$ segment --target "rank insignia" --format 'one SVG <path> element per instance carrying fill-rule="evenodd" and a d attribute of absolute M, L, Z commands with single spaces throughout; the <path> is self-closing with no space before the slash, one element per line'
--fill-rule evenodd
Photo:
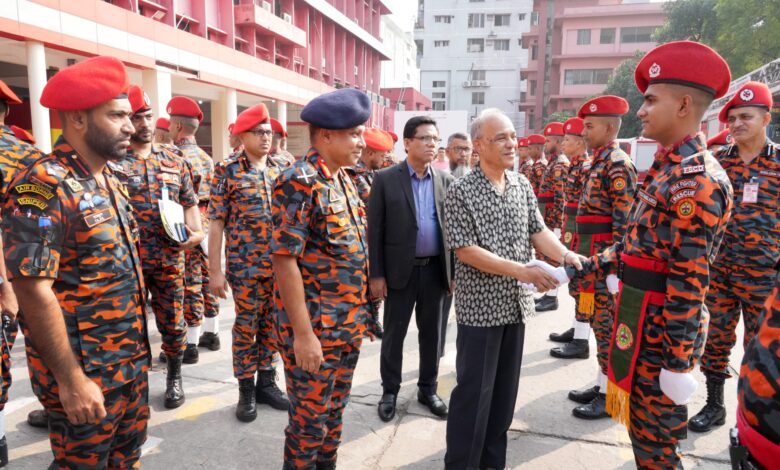
<path fill-rule="evenodd" d="M 64 180 L 64 181 L 70 188 L 73 192 L 80 192 L 84 190 L 83 186 L 79 182 L 74 179 L 70 178 Z"/>

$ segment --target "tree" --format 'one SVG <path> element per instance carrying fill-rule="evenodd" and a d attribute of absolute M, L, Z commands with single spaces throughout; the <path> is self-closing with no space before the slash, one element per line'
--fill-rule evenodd
<path fill-rule="evenodd" d="M 547 121 L 545 125 L 552 122 L 564 122 L 570 118 L 574 116 L 574 113 L 565 110 L 563 111 L 557 111 L 549 115 Z"/>
<path fill-rule="evenodd" d="M 716 11 L 720 26 L 718 30 L 716 49 L 728 62 L 734 78 L 740 77 L 780 56 L 780 0 L 717 0 Z"/>
<path fill-rule="evenodd" d="M 643 101 L 643 97 L 637 89 L 634 79 L 634 72 L 637 65 L 644 55 L 644 52 L 637 51 L 633 57 L 625 60 L 617 67 L 609 80 L 606 88 L 604 94 L 614 95 L 622 97 L 628 101 L 630 107 L 628 112 L 623 118 L 622 125 L 618 137 L 623 138 L 627 138 L 638 137 L 641 132 L 641 123 L 635 114 L 641 106 Z"/>
<path fill-rule="evenodd" d="M 715 45 L 719 30 L 719 20 L 716 11 L 717 0 L 678 0 L 665 3 L 664 8 L 667 18 L 666 23 L 655 32 L 655 40 L 660 44 L 680 40 L 690 40 L 704 43 L 710 45 Z"/>

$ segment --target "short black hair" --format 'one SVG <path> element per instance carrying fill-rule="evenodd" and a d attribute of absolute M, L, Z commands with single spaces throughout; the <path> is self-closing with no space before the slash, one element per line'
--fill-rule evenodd
<path fill-rule="evenodd" d="M 415 137 L 416 131 L 419 126 L 426 125 L 432 125 L 438 129 L 437 123 L 432 117 L 428 116 L 415 116 L 408 120 L 404 126 L 403 135 L 403 139 L 410 139 Z"/>
<path fill-rule="evenodd" d="M 7 102 L 3 100 L 0 100 L 0 117 L 4 117 L 7 114 L 8 108 Z"/>

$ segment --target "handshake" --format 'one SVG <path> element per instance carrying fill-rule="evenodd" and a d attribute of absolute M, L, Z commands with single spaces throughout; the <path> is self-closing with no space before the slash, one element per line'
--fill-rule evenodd
<path fill-rule="evenodd" d="M 518 283 L 523 290 L 533 293 L 548 291 L 568 283 L 575 273 L 574 268 L 569 266 L 556 268 L 543 261 L 537 260 L 533 260 L 525 265 L 520 277 L 518 275 Z"/>

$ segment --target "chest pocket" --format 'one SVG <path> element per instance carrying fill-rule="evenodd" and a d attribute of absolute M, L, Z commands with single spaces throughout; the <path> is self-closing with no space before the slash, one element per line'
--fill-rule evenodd
<path fill-rule="evenodd" d="M 325 221 L 328 245 L 332 250 L 341 251 L 346 250 L 353 241 L 351 229 L 351 222 L 348 205 L 344 199 L 336 202 L 330 202 L 323 210 L 325 217 Z"/>
<path fill-rule="evenodd" d="M 82 281 L 89 282 L 112 278 L 115 274 L 116 258 L 121 240 L 118 217 L 113 208 L 104 206 L 88 210 L 77 215 L 75 237 L 79 259 L 79 265 L 80 277 Z"/>

